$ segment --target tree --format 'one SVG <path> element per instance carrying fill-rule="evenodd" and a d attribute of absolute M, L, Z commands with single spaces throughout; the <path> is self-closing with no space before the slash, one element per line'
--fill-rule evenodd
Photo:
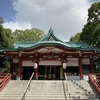
<path fill-rule="evenodd" d="M 0 49 L 5 48 L 11 47 L 10 46 L 10 40 L 11 30 L 10 29 L 6 29 L 2 26 L 3 20 L 0 16 Z M 0 58 L 0 68 L 1 68 L 5 69 L 3 68 L 9 69 L 9 61 L 8 63 L 7 58 L 1 57 Z"/>
<path fill-rule="evenodd" d="M 1 16 L 0 19 L 0 26 L 3 22 L 3 20 Z"/>
<path fill-rule="evenodd" d="M 0 48 L 2 48 L 9 47 L 8 38 L 6 35 L 9 35 L 5 33 L 5 30 L 2 25 L 3 20 L 0 16 Z"/>
<path fill-rule="evenodd" d="M 74 42 L 78 42 L 81 41 L 80 38 L 81 32 L 76 34 L 74 35 L 76 36 L 71 36 L 70 41 Z"/>
<path fill-rule="evenodd" d="M 39 29 L 35 28 L 31 28 L 33 29 L 27 29 L 23 31 L 24 30 L 14 30 L 16 31 L 12 33 L 12 37 L 13 37 L 15 41 L 13 42 L 19 42 L 17 41 L 22 42 L 26 42 L 24 41 L 31 42 L 37 42 L 38 41 L 45 36 L 43 31 Z"/>
<path fill-rule="evenodd" d="M 3 34 L 5 39 L 7 43 L 7 47 L 6 45 L 7 48 L 13 47 L 13 42 L 14 40 L 12 36 L 11 37 L 12 31 L 13 30 L 6 28 L 4 29 L 3 30 Z"/>
<path fill-rule="evenodd" d="M 90 43 L 90 46 L 95 47 L 93 46 L 100 48 L 100 2 L 95 2 L 95 3 L 91 5 L 91 6 L 88 10 L 88 16 L 87 23 L 84 27 L 80 36 L 80 38 L 82 41 L 86 41 L 89 45 Z"/>

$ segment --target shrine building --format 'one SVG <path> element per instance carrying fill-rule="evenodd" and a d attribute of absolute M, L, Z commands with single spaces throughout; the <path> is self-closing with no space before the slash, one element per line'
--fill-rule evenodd
<path fill-rule="evenodd" d="M 94 72 L 94 59 L 100 58 L 100 49 L 91 48 L 87 43 L 79 42 L 64 42 L 55 36 L 52 29 L 50 29 L 45 37 L 39 41 L 35 43 L 36 42 L 18 42 L 14 44 L 14 49 L 6 49 L 0 50 L 0 57 L 9 57 L 10 65 L 10 72 L 12 75 L 12 79 L 16 78 L 14 79 L 28 80 L 33 72 L 35 72 L 35 76 L 34 79 L 41 80 L 60 80 L 64 79 L 64 73 L 65 71 L 68 77 L 69 75 L 69 78 L 77 78 L 82 79 L 84 75 L 87 75 Z"/>

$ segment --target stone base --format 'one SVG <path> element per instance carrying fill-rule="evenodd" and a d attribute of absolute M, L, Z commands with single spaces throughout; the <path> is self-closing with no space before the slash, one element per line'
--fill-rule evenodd
<path fill-rule="evenodd" d="M 17 80 L 21 80 L 21 77 L 17 77 Z"/>

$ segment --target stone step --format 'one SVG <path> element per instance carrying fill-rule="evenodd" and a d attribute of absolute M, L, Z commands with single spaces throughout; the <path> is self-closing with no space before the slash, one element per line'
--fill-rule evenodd
<path fill-rule="evenodd" d="M 63 85 L 64 82 L 65 87 L 67 100 L 69 99 L 69 92 L 67 91 L 67 87 L 66 81 L 63 81 L 63 84 L 62 81 L 55 81 L 47 80 L 49 81 L 40 80 L 36 81 L 34 80 L 33 82 L 33 79 L 30 85 L 30 90 L 27 91 L 25 100 L 65 100 Z M 97 100 L 100 100 L 98 99 L 99 97 L 91 87 L 87 81 L 80 80 L 82 81 L 69 81 L 67 82 L 68 84 L 69 90 L 71 94 L 70 95 L 70 100 L 92 100 L 94 97 L 94 93 Z M 25 81 L 18 80 L 16 81 L 10 81 L 0 94 L 0 100 L 21 100 L 23 93 L 27 83 L 29 82 L 25 80 Z"/>
<path fill-rule="evenodd" d="M 28 96 L 28 94 L 31 95 L 64 95 L 64 93 L 53 93 L 55 92 L 51 93 L 29 93 L 31 92 L 27 93 Z M 4 94 L 6 93 L 1 93 L 0 96 L 5 95 L 22 95 L 24 93 L 15 92 L 17 93 L 8 93 Z M 68 94 L 67 92 L 66 94 Z"/>
<path fill-rule="evenodd" d="M 42 99 L 47 100 L 45 99 L 50 100 L 63 100 L 64 99 L 65 100 L 64 96 L 57 96 L 59 95 L 55 96 L 46 96 L 44 95 L 40 96 L 42 95 L 38 96 L 40 95 L 35 96 L 31 95 L 26 95 L 25 100 L 33 100 L 31 99 L 35 100 L 40 99 L 41 100 Z M 86 96 L 80 96 L 76 95 L 74 96 L 70 96 L 70 100 L 93 100 L 91 99 L 96 100 L 96 99 L 99 100 L 98 98 L 94 99 L 93 95 L 92 97 Z M 10 96 L 12 95 L 8 96 L 4 96 L 6 97 L 4 99 L 2 98 L 4 97 L 0 96 L 0 100 L 17 100 L 21 100 L 22 95 L 16 95 Z M 67 96 L 67 98 L 68 98 L 68 97 Z M 12 99 L 12 98 L 13 98 L 14 99 Z"/>
<path fill-rule="evenodd" d="M 37 94 L 64 94 L 62 90 L 62 92 L 47 92 L 49 91 L 45 92 L 33 92 L 29 91 L 31 92 L 27 92 L 27 94 L 34 94 L 32 95 Z M 4 92 L 0 93 L 0 95 L 5 94 L 5 95 L 8 94 L 23 94 L 25 92 L 21 92 L 17 91 L 13 92 L 7 91 L 9 92 Z"/>
<path fill-rule="evenodd" d="M 34 100 L 34 99 L 40 99 L 41 100 L 41 99 L 44 99 L 45 100 L 45 99 L 55 99 L 56 100 L 56 99 L 61 99 L 61 100 L 64 99 L 64 95 L 27 95 L 25 96 L 25 100 L 27 99 L 27 100 L 33 99 Z M 13 100 L 17 100 L 17 99 L 20 99 L 21 100 L 22 97 L 22 95 L 5 95 L 5 96 L 0 96 L 0 100 L 4 98 L 9 100 L 9 99 L 12 99 L 13 98 Z M 15 98 L 15 99 L 14 99 Z"/>

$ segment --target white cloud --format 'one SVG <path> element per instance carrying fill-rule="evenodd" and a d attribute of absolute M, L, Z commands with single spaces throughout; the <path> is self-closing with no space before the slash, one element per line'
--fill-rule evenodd
<path fill-rule="evenodd" d="M 9 23 L 7 22 L 2 25 L 6 28 L 9 28 L 13 30 L 11 31 L 15 31 L 16 29 L 20 29 L 24 30 L 27 29 L 31 29 L 32 27 L 30 23 L 22 23 L 14 22 L 10 21 Z"/>
<path fill-rule="evenodd" d="M 13 22 L 6 23 L 3 25 L 11 27 L 11 29 L 22 28 L 20 29 L 27 28 L 36 27 L 41 29 L 45 31 L 46 34 L 50 27 L 52 27 L 56 35 L 57 35 L 63 40 L 69 40 L 70 37 L 74 35 L 78 32 L 82 32 L 81 31 L 83 27 L 86 23 L 87 17 L 87 11 L 91 4 L 87 1 L 89 0 L 15 0 L 14 4 L 14 8 L 17 13 L 16 12 L 15 19 L 15 23 Z M 20 24 L 23 23 L 25 24 Z M 27 24 L 28 23 L 30 24 Z"/>

